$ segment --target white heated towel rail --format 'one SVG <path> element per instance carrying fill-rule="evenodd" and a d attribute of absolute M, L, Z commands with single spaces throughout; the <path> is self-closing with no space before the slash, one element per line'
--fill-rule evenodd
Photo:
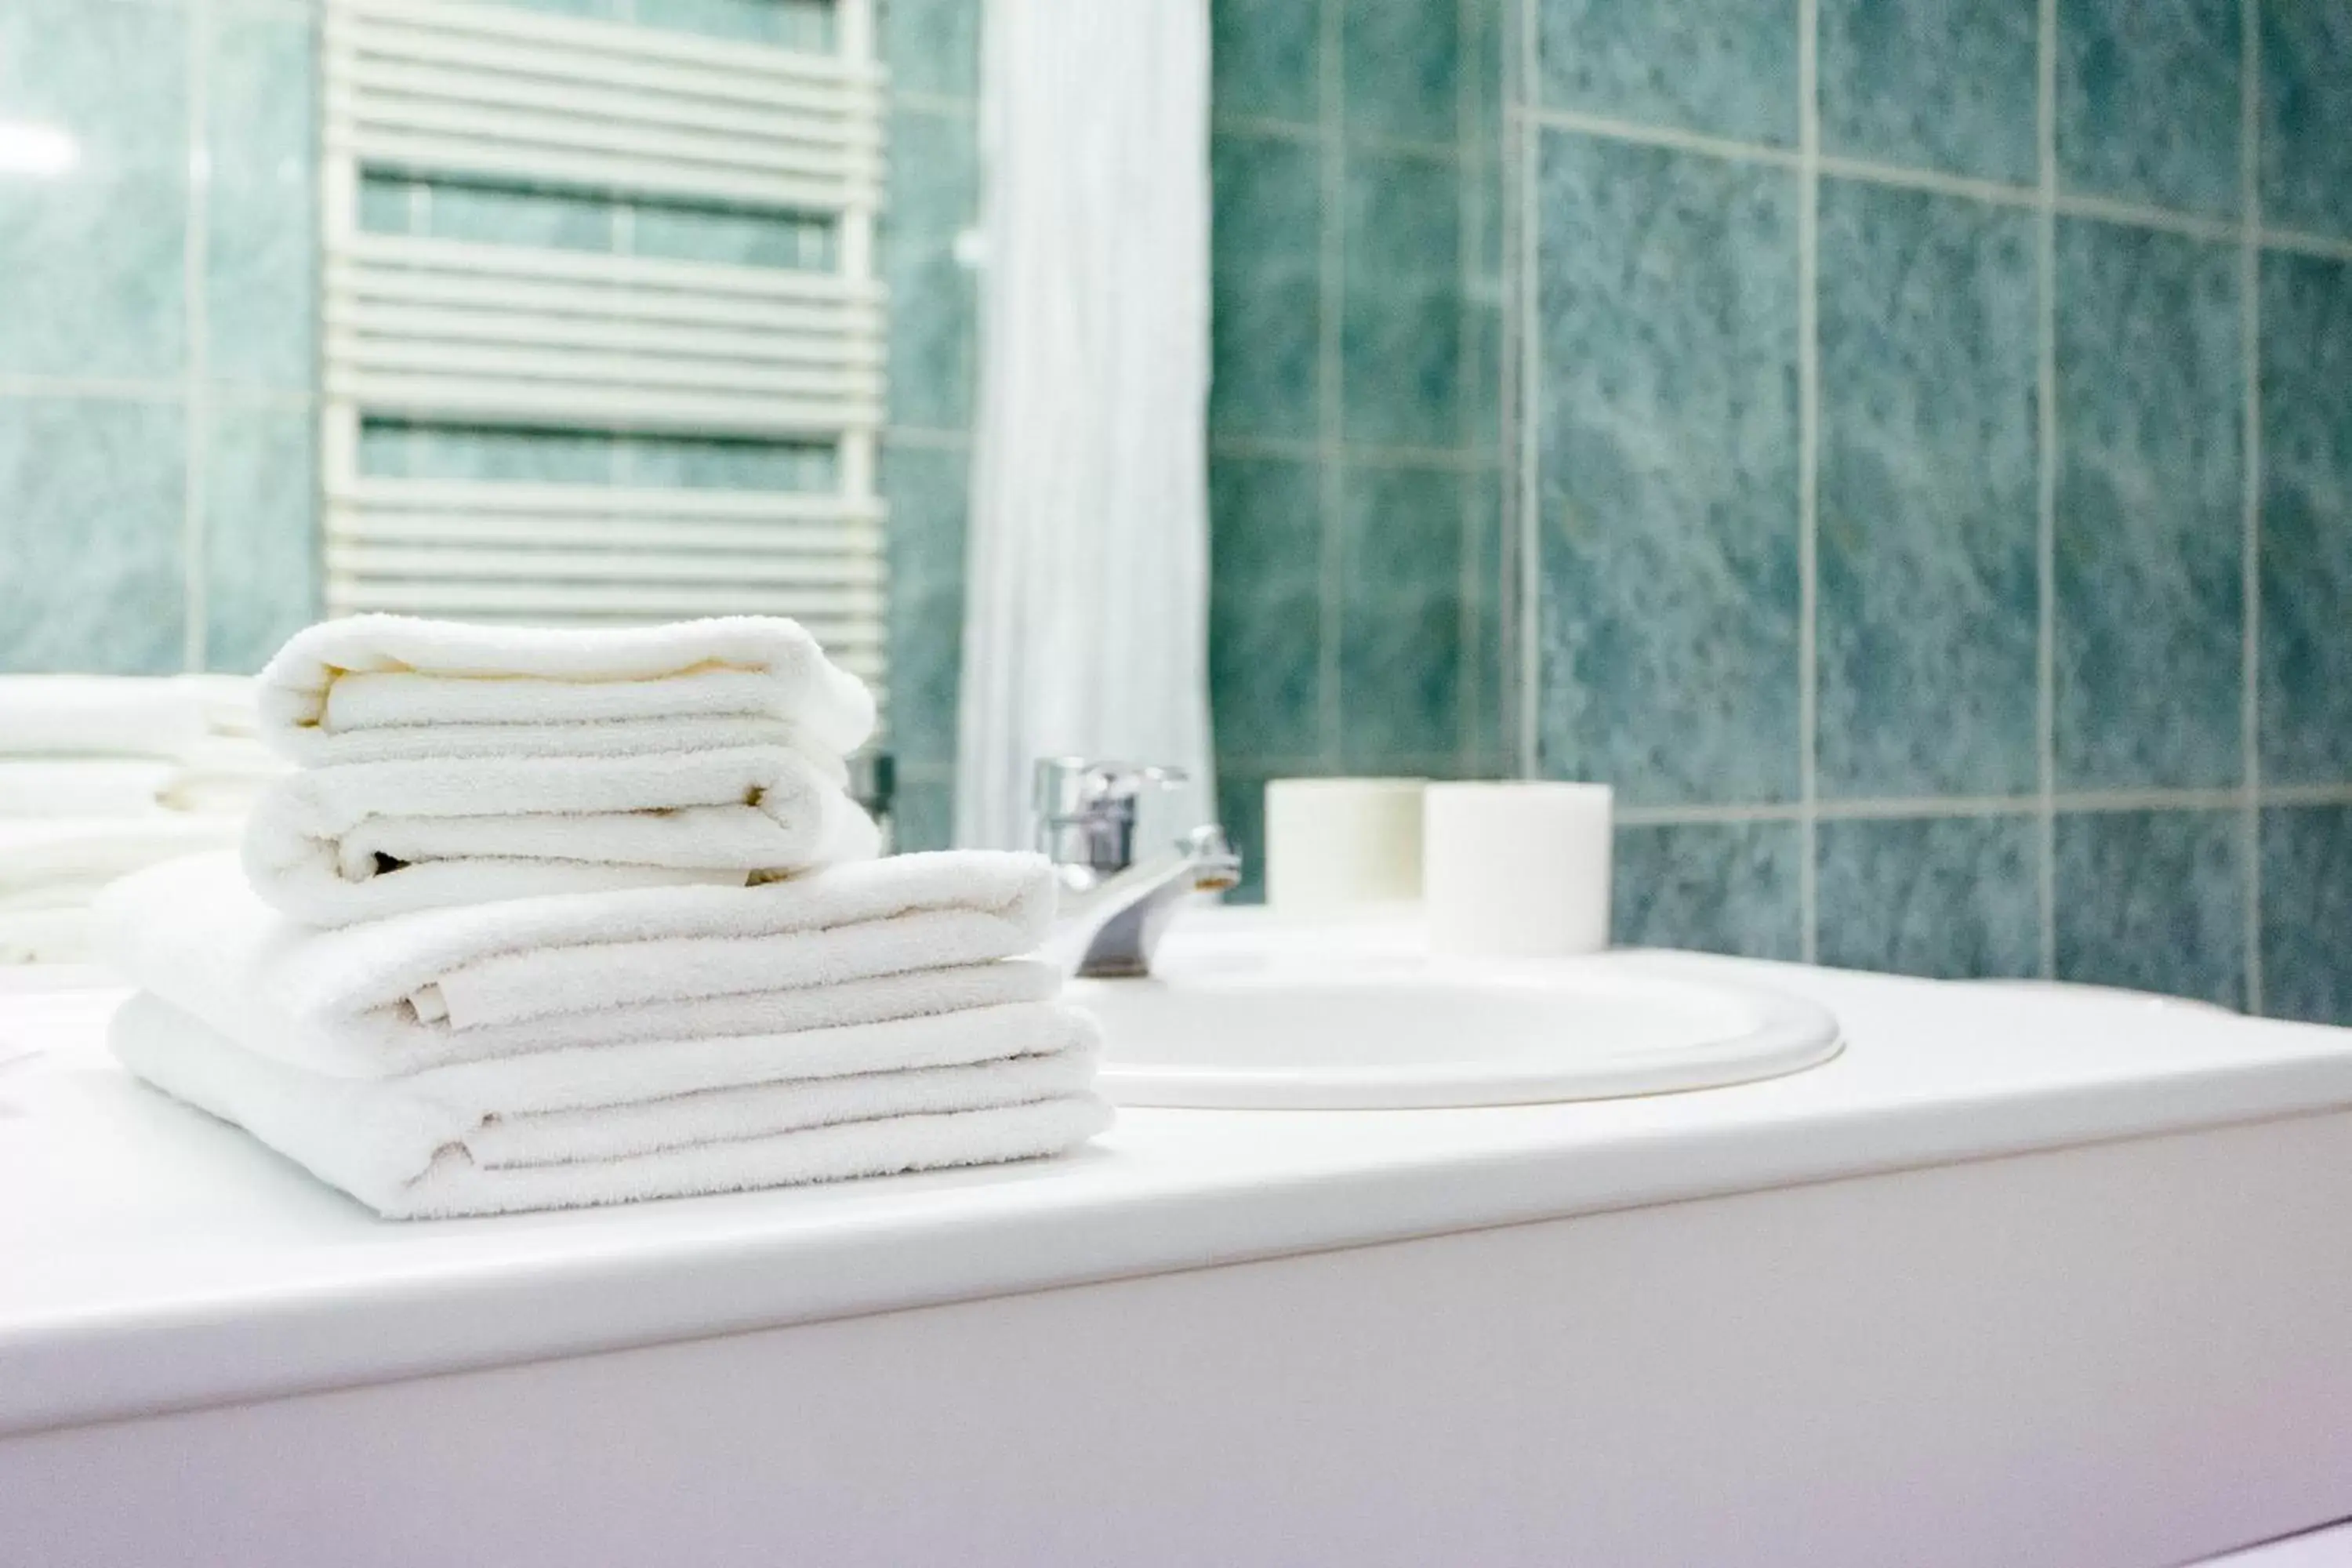
<path fill-rule="evenodd" d="M 393 610 L 486 620 L 590 624 L 734 612 L 797 616 L 846 663 L 879 685 L 884 647 L 884 509 L 875 490 L 887 322 L 872 242 L 882 174 L 882 99 L 869 0 L 836 0 L 833 52 L 815 53 L 538 13 L 477 0 L 326 0 L 323 473 L 329 611 Z M 361 224 L 362 184 L 370 174 L 775 214 L 831 226 L 833 270 L 731 265 L 369 232 Z M 830 449 L 832 489 L 745 490 L 418 479 L 362 472 L 362 426 L 378 419 L 415 425 L 777 442 Z"/>

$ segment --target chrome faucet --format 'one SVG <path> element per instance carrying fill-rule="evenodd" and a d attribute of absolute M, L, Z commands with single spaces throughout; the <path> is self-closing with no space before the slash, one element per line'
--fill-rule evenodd
<path fill-rule="evenodd" d="M 1039 760 L 1034 778 L 1038 847 L 1055 864 L 1062 892 L 1052 946 L 1080 976 L 1104 978 L 1146 976 L 1156 948 L 1184 895 L 1231 888 L 1239 881 L 1241 859 L 1215 824 L 1194 829 L 1171 849 L 1138 864 L 1133 858 L 1138 800 L 1148 790 L 1185 782 L 1181 770 L 1063 757 Z"/>

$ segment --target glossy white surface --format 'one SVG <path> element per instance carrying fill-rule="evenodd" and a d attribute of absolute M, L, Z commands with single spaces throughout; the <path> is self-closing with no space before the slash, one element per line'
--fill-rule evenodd
<path fill-rule="evenodd" d="M 1589 1100 L 1720 1087 L 1799 1071 L 1832 1058 L 1840 1047 L 1835 1019 L 1820 1005 L 1757 984 L 1643 973 L 1634 962 L 1605 956 L 1543 963 L 1431 959 L 1416 954 L 1286 953 L 1272 942 L 1249 950 L 1172 954 L 1150 979 L 1074 982 L 1071 994 L 1105 1025 L 1104 1091 L 1118 1105 L 1244 1109 L 1347 1110 L 1458 1107 Z"/>
<path fill-rule="evenodd" d="M 1847 1049 L 1820 1068 L 1733 1088 L 1591 1102 L 1437 1110 L 1355 1112 L 1132 1110 L 1087 1152 L 1055 1162 L 592 1211 L 413 1225 L 381 1222 L 237 1133 L 131 1083 L 101 1051 L 107 994 L 0 997 L 0 1037 L 42 1050 L 0 1077 L 0 1431 L 25 1429 L 1429 1236 L 2352 1107 L 2352 1035 L 2109 994 L 2030 994 L 1720 959 L 1627 956 L 1626 968 L 1767 985 L 1826 1005 L 1842 1023 Z M 1246 918 L 1177 931 L 1167 952 L 1179 964 L 1255 937 Z M 1377 955 L 1387 937 L 1367 929 L 1314 940 Z"/>

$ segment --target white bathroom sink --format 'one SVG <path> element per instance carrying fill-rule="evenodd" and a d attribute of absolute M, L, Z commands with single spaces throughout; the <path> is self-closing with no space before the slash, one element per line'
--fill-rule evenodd
<path fill-rule="evenodd" d="M 1072 995 L 1103 1022 L 1106 1044 L 1102 1088 L 1118 1104 L 1200 1108 L 1318 1110 L 1433 1108 L 1595 1100 L 1724 1086 L 1796 1072 L 1831 1059 L 1841 1048 L 1835 1018 L 1818 1004 L 1752 985 L 1657 973 L 1613 955 L 1549 963 L 1484 963 L 1435 959 L 1403 951 L 1371 958 L 1310 950 L 1273 952 L 1195 951 L 1145 979 L 1073 982 Z"/>

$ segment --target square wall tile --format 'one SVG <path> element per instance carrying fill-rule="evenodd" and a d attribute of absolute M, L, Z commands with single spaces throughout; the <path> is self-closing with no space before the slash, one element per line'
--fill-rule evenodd
<path fill-rule="evenodd" d="M 2263 257 L 2261 318 L 2262 514 L 2260 723 L 2263 774 L 2267 783 L 2303 784 L 2352 781 L 2352 262 L 2269 252 Z"/>
<path fill-rule="evenodd" d="M 2037 293 L 2031 215 L 1973 202 L 1831 179 L 1822 183 L 1820 211 L 1819 784 L 1823 795 L 1881 797 L 2003 794 L 2031 790 L 2036 779 Z"/>
<path fill-rule="evenodd" d="M 1282 138 L 1221 134 L 1212 137 L 1212 378 L 1208 420 L 1212 432 L 1313 440 L 1320 430 L 1319 354 L 1323 325 L 1321 152 L 1313 144 Z"/>
<path fill-rule="evenodd" d="M 215 381 L 308 394 L 317 375 L 317 304 L 319 279 L 315 104 L 316 23 L 309 17 L 222 9 L 214 16 L 207 68 L 205 311 L 208 377 Z"/>
<path fill-rule="evenodd" d="M 0 178 L 0 374 L 99 378 L 163 378 L 181 374 L 188 340 L 184 279 L 188 201 L 187 16 L 182 8 L 101 0 L 18 0 L 0 12 L 0 119 L 50 128 L 70 140 L 73 161 L 52 175 Z"/>
<path fill-rule="evenodd" d="M 1243 875 L 1238 886 L 1224 896 L 1227 903 L 1254 904 L 1264 902 L 1266 860 L 1264 824 L 1264 794 L 1266 779 L 1261 774 L 1231 769 L 1220 762 L 1217 779 L 1219 822 L 1242 861 Z"/>
<path fill-rule="evenodd" d="M 1802 946 L 1799 889 L 1801 847 L 1799 826 L 1792 822 L 1620 826 L 1613 838 L 1612 942 L 1620 946 L 1679 948 L 1789 960 L 1799 958 Z"/>
<path fill-rule="evenodd" d="M 1341 756 L 1344 767 L 1370 773 L 1429 771 L 1435 760 L 1456 757 L 1465 741 L 1465 477 L 1457 470 L 1355 465 L 1344 474 L 1339 670 Z"/>
<path fill-rule="evenodd" d="M 961 447 L 911 447 L 886 441 L 879 480 L 888 505 L 889 657 L 888 748 L 904 766 L 952 765 L 956 755 L 964 611 L 970 453 Z"/>
<path fill-rule="evenodd" d="M 1348 441 L 1429 447 L 1454 447 L 1463 439 L 1463 331 L 1465 303 L 1461 246 L 1462 187 L 1457 162 L 1357 152 L 1348 161 L 1342 333 L 1343 430 Z"/>
<path fill-rule="evenodd" d="M 1321 110 L 1322 5 L 1318 0 L 1210 0 L 1213 118 L 1229 116 L 1314 125 Z M 936 0 L 940 4 L 979 10 L 970 0 Z"/>
<path fill-rule="evenodd" d="M 2196 997 L 2235 1007 L 2243 1004 L 2245 879 L 2242 820 L 2239 813 L 2220 811 L 2064 813 L 2058 817 L 2054 842 L 2056 978 Z"/>
<path fill-rule="evenodd" d="M 971 0 L 883 0 L 878 19 L 880 49 L 890 72 L 890 87 L 895 91 L 964 100 L 976 99 L 982 5 Z"/>
<path fill-rule="evenodd" d="M 961 430 L 970 424 L 977 381 L 977 294 L 974 275 L 953 255 L 956 236 L 976 220 L 979 180 L 974 123 L 969 117 L 901 110 L 893 113 L 888 129 L 891 174 L 879 239 L 879 258 L 890 300 L 887 381 L 890 423 L 919 427 Z"/>
<path fill-rule="evenodd" d="M 2059 0 L 2056 141 L 2060 184 L 2065 190 L 2215 216 L 2233 216 L 2239 207 L 2242 50 L 2241 0 Z"/>
<path fill-rule="evenodd" d="M 1793 147 L 1799 138 L 1798 5 L 1793 3 L 1721 4 L 1717 0 L 1537 0 L 1540 90 L 1542 105 L 1751 142 Z"/>
<path fill-rule="evenodd" d="M 0 670 L 163 674 L 182 668 L 186 601 L 184 420 L 177 402 L 78 398 L 0 400 Z"/>
<path fill-rule="evenodd" d="M 1538 232 L 1549 261 L 1539 283 L 1536 335 L 1541 592 L 1539 769 L 1547 776 L 1610 782 L 1627 805 L 1794 799 L 1798 785 L 1798 616 L 1796 184 L 1784 171 L 1550 132 L 1541 141 Z"/>
<path fill-rule="evenodd" d="M 1818 826 L 1819 958 L 1825 964 L 1948 978 L 2032 975 L 2040 966 L 2040 912 L 2035 822 L 2028 816 L 2006 816 L 1882 820 L 1830 820 Z"/>
<path fill-rule="evenodd" d="M 2260 179 L 2263 218 L 2267 225 L 2352 238 L 2352 139 L 2345 131 L 2352 122 L 2352 7 L 2337 0 L 2271 0 L 2261 7 Z"/>
<path fill-rule="evenodd" d="M 2055 764 L 2059 789 L 2226 787 L 2242 777 L 2243 547 L 2240 263 L 2236 248 L 2146 229 L 2061 218 L 2057 234 L 2057 413 L 2060 440 L 2055 546 Z"/>
<path fill-rule="evenodd" d="M 2352 805 L 2271 808 L 2261 816 L 2261 933 L 2263 1011 L 2271 1016 L 2352 1026 Z"/>
<path fill-rule="evenodd" d="M 1220 456 L 1210 463 L 1209 493 L 1212 557 L 1209 666 L 1213 725 L 1219 758 L 1314 760 L 1321 754 L 1322 523 L 1319 468 L 1312 463 Z"/>
<path fill-rule="evenodd" d="M 1445 144 L 1456 141 L 1460 131 L 1461 0 L 1360 0 L 1342 7 L 1341 30 L 1344 124 L 1348 132 Z"/>
<path fill-rule="evenodd" d="M 286 639 L 321 614 L 316 416 L 306 404 L 247 403 L 215 398 L 205 427 L 205 664 L 212 670 L 255 674 Z"/>
<path fill-rule="evenodd" d="M 897 784 L 892 805 L 891 828 L 893 852 L 901 853 L 944 849 L 954 845 L 954 788 L 950 780 L 928 778 L 912 781 L 902 779 Z"/>
<path fill-rule="evenodd" d="M 2035 0 L 1822 0 L 1819 13 L 1821 138 L 1825 153 L 1991 180 L 2032 184 L 2038 177 L 2038 9 Z"/>

